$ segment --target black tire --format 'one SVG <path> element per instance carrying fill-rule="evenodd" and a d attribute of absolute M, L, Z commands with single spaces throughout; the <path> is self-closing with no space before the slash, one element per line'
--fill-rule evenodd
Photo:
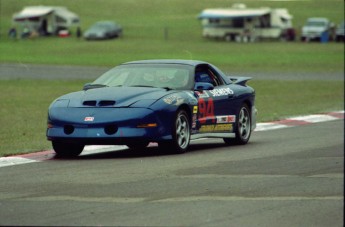
<path fill-rule="evenodd" d="M 71 158 L 76 157 L 83 151 L 84 147 L 84 145 L 82 144 L 74 143 L 70 143 L 58 141 L 52 141 L 52 145 L 54 150 L 57 155 L 57 157 L 66 158 Z"/>
<path fill-rule="evenodd" d="M 247 144 L 250 138 L 251 134 L 251 112 L 248 106 L 249 105 L 243 104 L 240 109 L 236 116 L 236 120 L 235 131 L 236 137 L 234 138 L 223 138 L 223 139 L 226 144 L 233 145 L 242 145 Z"/>
<path fill-rule="evenodd" d="M 149 142 L 134 142 L 132 143 L 126 144 L 126 147 L 127 145 L 130 149 L 137 150 L 146 148 L 148 146 Z"/>
<path fill-rule="evenodd" d="M 174 153 L 178 154 L 185 153 L 189 147 L 191 131 L 190 130 L 190 124 L 188 114 L 183 110 L 179 110 L 176 115 L 174 121 L 174 123 L 172 131 L 172 135 L 173 139 L 169 141 L 160 142 L 159 145 L 160 148 L 169 153 Z"/>

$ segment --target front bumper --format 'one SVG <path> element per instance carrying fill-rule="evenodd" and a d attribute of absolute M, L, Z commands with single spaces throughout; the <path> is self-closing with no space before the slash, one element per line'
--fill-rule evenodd
<path fill-rule="evenodd" d="M 157 141 L 171 139 L 171 133 L 169 126 L 169 122 L 163 122 L 160 118 L 158 114 L 151 110 L 146 108 L 55 108 L 49 111 L 48 126 L 46 134 L 48 140 L 59 140 L 80 142 L 84 144 L 125 144 L 129 141 L 137 140 L 152 141 Z"/>

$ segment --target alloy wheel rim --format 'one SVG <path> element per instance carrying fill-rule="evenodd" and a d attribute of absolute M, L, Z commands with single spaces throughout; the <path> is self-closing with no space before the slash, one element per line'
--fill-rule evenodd
<path fill-rule="evenodd" d="M 239 126 L 238 124 L 239 129 L 239 133 L 241 137 L 241 138 L 245 140 L 249 138 L 250 133 L 251 129 L 250 122 L 250 118 L 249 113 L 247 109 L 243 107 L 240 112 L 239 117 Z"/>
<path fill-rule="evenodd" d="M 188 146 L 189 138 L 190 136 L 188 119 L 183 115 L 182 114 L 177 118 L 176 125 L 176 136 L 177 142 L 180 148 L 184 149 L 185 148 Z"/>

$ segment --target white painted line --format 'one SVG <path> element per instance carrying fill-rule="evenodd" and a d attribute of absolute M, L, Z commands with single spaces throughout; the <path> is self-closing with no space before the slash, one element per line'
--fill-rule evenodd
<path fill-rule="evenodd" d="M 38 161 L 25 158 L 19 157 L 1 157 L 0 160 L 0 167 L 11 166 L 15 165 L 24 164 L 35 162 L 39 162 Z"/>
<path fill-rule="evenodd" d="M 165 198 L 161 199 L 153 200 L 150 202 L 159 203 L 163 203 L 170 202 L 168 203 L 177 202 L 192 202 L 213 201 L 319 201 L 332 200 L 341 201 L 345 198 L 342 196 L 294 196 L 288 197 L 290 196 L 273 197 L 275 196 L 269 197 L 250 197 L 230 196 L 191 196 L 187 197 L 181 197 Z"/>
<path fill-rule="evenodd" d="M 117 145 L 88 145 L 90 146 L 86 146 L 81 154 L 82 155 L 88 155 L 97 153 L 101 152 L 116 151 L 126 149 L 128 149 L 128 147 L 124 145 L 121 146 Z"/>
<path fill-rule="evenodd" d="M 305 121 L 311 123 L 325 122 L 326 121 L 338 120 L 339 118 L 328 115 L 318 114 L 317 115 L 301 116 L 290 118 L 286 119 L 289 120 L 294 120 Z"/>
<path fill-rule="evenodd" d="M 281 124 L 273 123 L 258 123 L 256 126 L 255 130 L 253 130 L 257 132 L 259 131 L 263 131 L 279 129 L 291 127 L 291 126 Z"/>
<path fill-rule="evenodd" d="M 84 151 L 99 149 L 106 149 L 119 147 L 120 146 L 110 145 L 87 145 L 86 147 L 85 145 Z"/>

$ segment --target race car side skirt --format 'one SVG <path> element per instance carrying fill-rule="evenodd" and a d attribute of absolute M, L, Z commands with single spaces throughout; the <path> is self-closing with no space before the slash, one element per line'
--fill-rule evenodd
<path fill-rule="evenodd" d="M 195 134 L 191 135 L 191 140 L 203 138 L 234 138 L 236 137 L 235 133 L 203 133 L 199 134 Z"/>

